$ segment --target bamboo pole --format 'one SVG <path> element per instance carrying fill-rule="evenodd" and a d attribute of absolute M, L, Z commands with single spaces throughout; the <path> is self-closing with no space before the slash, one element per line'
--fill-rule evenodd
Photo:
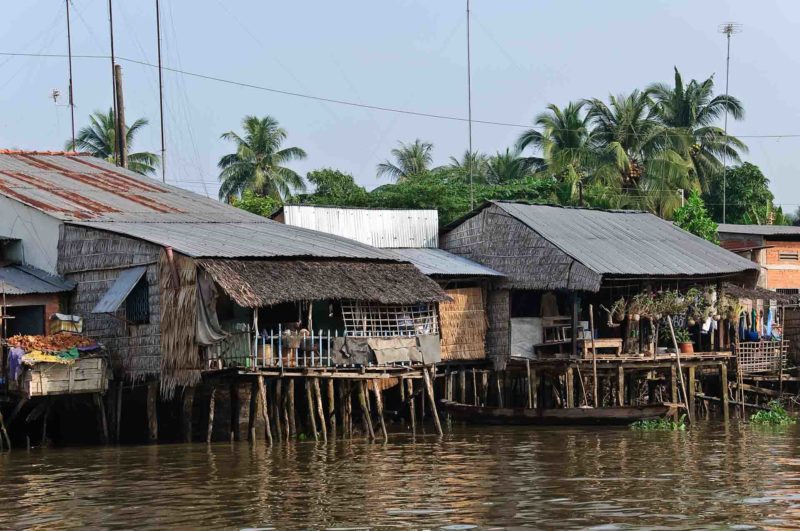
<path fill-rule="evenodd" d="M 589 311 L 590 329 L 591 334 L 592 356 L 593 384 L 593 406 L 596 408 L 600 407 L 598 397 L 598 382 L 597 363 L 594 327 L 593 309 L 593 305 L 589 304 Z"/>
<path fill-rule="evenodd" d="M 311 427 L 313 436 L 315 440 L 319 440 L 319 435 L 317 429 L 314 408 L 314 402 L 311 379 L 306 377 L 305 384 L 307 405 L 308 407 L 308 415 L 310 427 Z"/>
<path fill-rule="evenodd" d="M 432 376 L 427 371 L 423 366 L 422 371 L 430 405 L 431 411 L 438 436 L 443 436 L 443 433 L 436 406 L 433 386 L 432 383 Z M 431 368 L 431 373 L 436 369 Z"/>
<path fill-rule="evenodd" d="M 680 383 L 684 397 L 688 402 L 688 396 L 684 379 L 682 370 L 680 350 L 677 343 L 671 316 L 667 316 L 667 319 L 673 343 L 676 353 L 677 367 L 680 379 Z M 693 412 L 687 409 L 689 421 L 693 423 L 694 417 Z"/>
<path fill-rule="evenodd" d="M 216 386 L 212 385 L 209 401 L 209 409 L 206 442 L 209 443 L 212 441 L 213 430 L 215 409 L 215 396 Z"/>
<path fill-rule="evenodd" d="M 388 442 L 388 435 L 385 423 L 383 403 L 382 392 L 378 381 L 373 379 L 373 390 L 375 397 L 376 407 L 379 419 L 382 435 L 385 442 Z"/>
<path fill-rule="evenodd" d="M 413 385 L 413 379 L 406 379 L 405 383 L 407 387 L 408 394 L 409 410 L 410 419 L 412 430 L 412 435 L 416 437 L 416 422 L 415 401 Z"/>
<path fill-rule="evenodd" d="M 321 431 L 323 437 L 323 441 L 327 442 L 327 430 L 325 417 L 323 405 L 321 395 L 321 390 L 319 382 L 319 378 L 313 378 L 313 387 L 317 410 L 317 413 L 319 417 Z"/>

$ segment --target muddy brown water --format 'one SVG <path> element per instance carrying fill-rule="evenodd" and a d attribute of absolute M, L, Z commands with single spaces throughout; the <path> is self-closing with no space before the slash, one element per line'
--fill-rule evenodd
<path fill-rule="evenodd" d="M 364 441 L 341 441 L 331 444 L 300 442 L 271 448 L 263 444 L 234 443 L 19 450 L 0 456 L 0 528 L 260 528 L 295 529 L 392 527 L 462 529 L 474 527 L 602 528 L 606 529 L 657 528 L 663 529 L 800 527 L 800 430 L 796 426 L 776 431 L 735 424 L 705 423 L 685 433 L 639 433 L 622 428 L 582 429 L 456 426 L 444 439 L 393 434 L 389 444 L 369 444 Z"/>

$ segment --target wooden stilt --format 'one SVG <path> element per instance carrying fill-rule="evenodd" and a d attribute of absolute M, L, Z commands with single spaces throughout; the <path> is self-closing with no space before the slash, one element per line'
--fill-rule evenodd
<path fill-rule="evenodd" d="M 151 442 L 156 442 L 158 438 L 157 404 L 158 388 L 158 381 L 152 381 L 147 384 L 146 410 L 147 414 L 148 440 Z"/>
<path fill-rule="evenodd" d="M 362 413 L 362 420 L 367 437 L 371 440 L 375 440 L 375 435 L 373 429 L 369 411 L 368 400 L 366 389 L 366 381 L 357 382 L 358 391 L 358 398 Z"/>
<path fill-rule="evenodd" d="M 385 423 L 382 392 L 378 380 L 373 380 L 373 390 L 375 398 L 377 412 L 379 419 L 382 435 L 385 442 L 388 441 L 388 435 Z"/>
<path fill-rule="evenodd" d="M 624 369 L 621 365 L 618 367 L 617 382 L 617 406 L 624 406 L 625 402 L 625 378 Z"/>
<path fill-rule="evenodd" d="M 43 418 L 42 430 L 41 441 L 41 446 L 48 446 L 49 444 L 47 436 L 47 426 L 50 408 L 51 404 L 48 398 L 45 399 L 48 401 L 44 411 Z"/>
<path fill-rule="evenodd" d="M 268 405 L 268 400 L 265 379 L 266 381 L 266 377 L 257 376 L 257 380 L 258 390 L 257 394 L 261 400 L 261 410 L 265 427 L 265 437 L 271 446 L 273 443 L 272 430 L 271 430 Z"/>
<path fill-rule="evenodd" d="M 319 435 L 317 429 L 314 408 L 314 400 L 313 396 L 311 379 L 306 377 L 305 383 L 307 404 L 308 408 L 308 412 L 309 424 L 312 430 L 312 433 L 315 440 L 319 440 Z"/>
<path fill-rule="evenodd" d="M 105 406 L 103 399 L 100 393 L 94 393 L 93 398 L 95 405 L 98 422 L 98 427 L 100 431 L 100 439 L 103 444 L 108 444 L 109 440 L 108 427 Z"/>
<path fill-rule="evenodd" d="M 275 419 L 276 434 L 278 442 L 282 442 L 283 438 L 284 428 L 286 428 L 286 437 L 288 441 L 291 437 L 289 430 L 288 424 L 284 425 L 283 422 L 285 411 L 282 388 L 283 382 L 281 377 L 278 377 L 275 383 L 274 388 L 273 415 Z"/>
<path fill-rule="evenodd" d="M 729 417 L 729 400 L 728 383 L 727 364 L 724 362 L 720 362 L 719 366 L 720 372 L 720 380 L 724 417 L 725 421 L 727 421 Z"/>
<path fill-rule="evenodd" d="M 677 376 L 677 372 L 675 364 L 670 365 L 670 376 L 671 402 L 675 403 L 679 403 L 680 401 L 678 394 Z"/>
<path fill-rule="evenodd" d="M 689 385 L 688 394 L 688 407 L 693 413 L 695 412 L 696 396 L 696 368 L 693 366 L 688 366 L 688 387 Z"/>
<path fill-rule="evenodd" d="M 123 380 L 120 380 L 117 385 L 117 395 L 115 403 L 116 413 L 114 418 L 115 422 L 115 428 L 114 433 L 116 442 L 119 443 L 121 438 L 121 419 L 122 413 L 123 391 L 124 384 Z"/>
<path fill-rule="evenodd" d="M 476 370 L 473 366 L 471 373 L 472 371 L 472 379 L 473 401 L 473 405 L 478 405 L 478 392 L 477 379 Z"/>
<path fill-rule="evenodd" d="M 295 382 L 293 378 L 289 378 L 287 382 L 287 386 L 284 399 L 283 416 L 284 424 L 286 428 L 286 434 L 287 440 L 289 440 L 297 436 L 297 434 L 295 400 Z"/>
<path fill-rule="evenodd" d="M 497 405 L 500 407 L 504 407 L 504 398 L 502 377 L 500 371 L 495 371 L 495 379 L 497 391 Z"/>
<path fill-rule="evenodd" d="M 537 370 L 532 370 L 532 401 L 532 407 L 537 408 L 539 407 L 539 400 L 540 376 L 540 372 Z"/>
<path fill-rule="evenodd" d="M 210 443 L 212 440 L 214 421 L 215 407 L 215 395 L 216 387 L 212 385 L 209 401 L 209 408 L 207 430 L 206 442 Z"/>
<path fill-rule="evenodd" d="M 313 378 L 313 387 L 316 404 L 317 413 L 319 417 L 319 421 L 320 427 L 322 433 L 323 441 L 327 442 L 327 429 L 326 422 L 322 400 L 321 395 L 321 390 L 319 382 L 319 378 Z"/>
<path fill-rule="evenodd" d="M 485 406 L 488 402 L 489 380 L 489 375 L 488 371 L 481 371 L 481 405 Z"/>
<path fill-rule="evenodd" d="M 182 429 L 184 442 L 192 442 L 192 416 L 195 388 L 190 386 L 185 388 L 183 394 L 182 421 Z"/>
<path fill-rule="evenodd" d="M 7 429 L 3 418 L 2 411 L 0 411 L 0 433 L 1 439 L 5 440 L 6 447 L 9 451 L 11 448 L 11 444 Z M 0 443 L 0 449 L 2 449 L 2 445 Z"/>
<path fill-rule="evenodd" d="M 413 379 L 405 379 L 405 385 L 407 386 L 409 407 L 409 413 L 412 430 L 412 435 L 415 436 L 416 434 L 416 422 L 415 401 L 413 385 Z"/>
<path fill-rule="evenodd" d="M 459 400 L 462 404 L 466 404 L 466 371 L 463 369 L 459 371 Z"/>
<path fill-rule="evenodd" d="M 336 427 L 337 423 L 336 418 L 335 403 L 335 395 L 334 382 L 333 378 L 327 378 L 327 399 L 329 426 L 329 431 L 331 434 L 331 439 L 336 439 Z"/>
<path fill-rule="evenodd" d="M 431 411 L 437 432 L 440 437 L 443 436 L 443 433 L 437 410 L 432 382 L 432 376 L 435 374 L 432 366 L 430 375 L 424 366 L 422 370 L 425 386 L 430 404 Z"/>
<path fill-rule="evenodd" d="M 574 371 L 572 367 L 567 367 L 565 375 L 565 382 L 566 404 L 566 408 L 572 408 L 575 406 L 574 401 Z"/>
<path fill-rule="evenodd" d="M 347 430 L 348 436 L 352 438 L 353 434 L 353 421 L 352 386 L 352 382 L 346 380 L 345 405 L 345 410 L 347 418 Z"/>
<path fill-rule="evenodd" d="M 530 360 L 526 359 L 526 367 L 527 381 L 528 385 L 527 386 L 527 390 L 528 408 L 533 408 L 533 386 L 531 369 Z"/>

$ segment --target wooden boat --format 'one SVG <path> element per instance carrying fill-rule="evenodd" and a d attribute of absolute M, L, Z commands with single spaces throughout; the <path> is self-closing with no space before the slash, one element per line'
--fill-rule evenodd
<path fill-rule="evenodd" d="M 598 408 L 574 408 L 540 409 L 476 406 L 445 400 L 440 400 L 441 407 L 455 419 L 478 424 L 537 425 L 551 426 L 564 425 L 628 425 L 636 421 L 656 419 L 675 414 L 681 404 L 665 403 L 636 406 L 629 406 Z"/>

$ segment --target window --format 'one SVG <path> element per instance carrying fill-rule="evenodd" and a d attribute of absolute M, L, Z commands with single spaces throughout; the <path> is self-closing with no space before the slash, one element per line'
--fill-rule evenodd
<path fill-rule="evenodd" d="M 778 288 L 774 290 L 778 293 L 790 295 L 795 295 L 800 294 L 800 289 L 794 288 Z"/>
<path fill-rule="evenodd" d="M 133 324 L 145 324 L 149 323 L 149 285 L 145 274 L 138 282 L 126 298 L 126 320 Z"/>
<path fill-rule="evenodd" d="M 13 319 L 8 319 L 7 324 L 7 333 L 9 337 L 17 334 L 30 335 L 41 335 L 45 333 L 45 305 L 35 305 L 33 306 L 13 306 L 7 307 L 7 313 Z"/>
<path fill-rule="evenodd" d="M 438 322 L 435 304 L 403 305 L 385 305 L 353 301 L 342 302 L 342 311 L 345 327 L 345 336 L 385 337 L 390 336 L 408 336 L 434 334 L 438 334 Z"/>
<path fill-rule="evenodd" d="M 782 260 L 787 260 L 798 261 L 799 258 L 798 251 L 779 251 L 779 259 Z"/>

